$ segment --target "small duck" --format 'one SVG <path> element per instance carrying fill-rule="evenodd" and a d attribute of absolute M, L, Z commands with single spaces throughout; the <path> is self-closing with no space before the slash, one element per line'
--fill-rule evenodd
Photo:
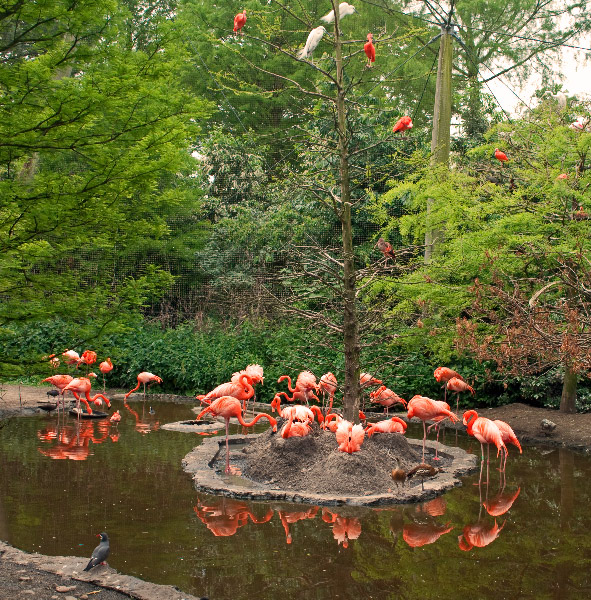
<path fill-rule="evenodd" d="M 443 471 L 443 469 L 434 467 L 426 463 L 421 463 L 408 471 L 406 475 L 408 479 L 412 479 L 414 477 L 420 477 L 422 489 L 424 489 L 424 478 L 428 477 L 432 477 L 439 473 Z"/>

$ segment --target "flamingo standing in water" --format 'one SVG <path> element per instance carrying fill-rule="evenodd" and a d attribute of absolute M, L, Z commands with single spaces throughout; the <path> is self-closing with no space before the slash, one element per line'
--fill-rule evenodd
<path fill-rule="evenodd" d="M 423 464 L 425 459 L 426 427 L 426 421 L 442 416 L 449 418 L 452 422 L 456 422 L 460 420 L 453 412 L 443 407 L 435 401 L 429 398 L 418 395 L 415 395 L 408 403 L 408 410 L 407 415 L 408 419 L 416 417 L 423 421 L 424 436 L 423 439 Z"/>
<path fill-rule="evenodd" d="M 502 439 L 505 444 L 510 443 L 516 446 L 519 450 L 520 454 L 522 453 L 522 449 L 520 444 L 513 430 L 510 425 L 505 422 L 501 420 L 493 420 L 494 423 L 498 428 L 501 434 Z M 505 469 L 507 456 L 505 453 L 502 470 L 503 472 Z"/>
<path fill-rule="evenodd" d="M 137 376 L 137 384 L 135 387 L 125 394 L 124 398 L 125 402 L 129 396 L 134 392 L 139 389 L 141 383 L 143 385 L 143 390 L 144 402 L 146 397 L 146 384 L 150 384 L 152 382 L 158 383 L 162 383 L 162 379 L 160 377 L 149 372 L 140 372 Z"/>
<path fill-rule="evenodd" d="M 456 412 L 460 411 L 459 410 L 459 392 L 469 391 L 474 397 L 476 391 L 469 385 L 461 379 L 456 377 L 452 377 L 452 378 L 448 380 L 446 386 L 446 390 L 455 391 L 456 393 Z"/>
<path fill-rule="evenodd" d="M 55 386 L 59 391 L 62 398 L 62 406 L 65 407 L 64 394 L 64 390 L 69 383 L 74 379 L 71 375 L 63 374 L 56 374 L 41 381 L 48 382 Z"/>
<path fill-rule="evenodd" d="M 106 398 L 103 394 L 99 393 L 92 397 L 90 397 L 91 384 L 90 377 L 96 377 L 95 373 L 89 373 L 87 377 L 74 378 L 64 389 L 63 392 L 71 391 L 77 400 L 77 409 L 79 409 L 80 401 L 84 402 L 87 408 L 87 413 L 92 415 L 92 410 L 89 403 L 94 402 L 99 398 L 103 399 L 110 410 L 111 404 L 108 398 Z M 78 395 L 84 395 L 83 399 Z"/>
<path fill-rule="evenodd" d="M 494 444 L 497 448 L 497 458 L 502 449 L 507 455 L 508 452 L 504 442 L 503 443 L 502 435 L 497 425 L 491 420 L 483 417 L 479 417 L 475 410 L 470 410 L 463 413 L 463 424 L 467 426 L 467 432 L 478 440 L 481 445 L 481 465 L 479 485 L 482 477 L 482 469 L 484 461 L 484 444 L 487 444 L 487 482 L 488 480 L 488 468 L 490 449 L 490 443 Z"/>
<path fill-rule="evenodd" d="M 244 421 L 242 414 L 242 405 L 239 399 L 229 396 L 222 396 L 214 401 L 198 414 L 197 420 L 201 420 L 205 414 L 209 413 L 215 416 L 219 416 L 223 417 L 225 421 L 226 437 L 226 464 L 225 473 L 230 473 L 229 456 L 229 424 L 230 418 L 235 417 L 243 427 L 252 427 L 262 418 L 268 419 L 272 426 L 273 432 L 277 432 L 277 421 L 271 416 L 265 413 L 259 413 L 249 422 Z"/>
<path fill-rule="evenodd" d="M 439 433 L 441 422 L 447 419 L 448 417 L 444 415 L 439 416 L 432 419 L 434 423 L 427 428 L 427 432 L 428 434 L 433 427 L 436 431 L 436 440 L 438 444 Z M 439 401 L 434 400 L 438 405 L 445 409 L 450 410 L 450 406 L 447 402 Z M 438 456 L 438 448 L 436 445 L 435 450 L 435 455 L 434 460 L 440 460 Z"/>
<path fill-rule="evenodd" d="M 233 374 L 231 380 L 232 383 L 240 383 L 242 374 L 246 374 L 249 378 L 253 389 L 252 399 L 256 402 L 256 390 L 254 390 L 254 386 L 259 383 L 264 384 L 263 367 L 257 364 L 250 364 L 245 369 Z M 250 398 L 247 398 L 243 404 L 244 411 L 246 414 Z M 232 395 L 231 393 L 226 395 Z"/>

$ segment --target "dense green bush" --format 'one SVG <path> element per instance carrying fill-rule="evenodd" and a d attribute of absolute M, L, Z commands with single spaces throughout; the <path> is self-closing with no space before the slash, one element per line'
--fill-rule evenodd
<path fill-rule="evenodd" d="M 0 351 L 4 359 L 2 380 L 36 384 L 52 373 L 46 358 L 51 352 L 59 355 L 66 349 L 82 350 L 91 349 L 97 352 L 99 362 L 110 356 L 115 367 L 107 377 L 108 387 L 130 389 L 135 385 L 137 372 L 150 371 L 163 378 L 163 385 L 153 388 L 164 392 L 185 395 L 204 393 L 229 379 L 233 373 L 252 363 L 264 366 L 265 384 L 257 389 L 257 399 L 269 403 L 276 391 L 287 390 L 286 382 L 277 385 L 277 379 L 284 374 L 290 375 L 294 381 L 300 370 L 311 369 L 318 377 L 331 370 L 342 384 L 344 359 L 342 355 L 325 347 L 314 332 L 297 324 L 263 321 L 245 321 L 231 324 L 212 321 L 200 327 L 190 324 L 164 330 L 159 324 L 146 322 L 139 319 L 124 330 L 118 330 L 91 341 L 86 338 L 87 331 L 84 326 L 60 321 L 13 326 L 10 331 L 5 329 L 0 337 Z M 551 372 L 542 376 L 507 379 L 503 382 L 493 368 L 465 357 L 442 362 L 426 347 L 407 354 L 392 352 L 399 357 L 384 367 L 370 350 L 365 352 L 361 369 L 374 373 L 390 388 L 408 401 L 415 393 L 441 400 L 444 394 L 432 374 L 437 366 L 444 365 L 457 370 L 476 390 L 475 398 L 465 393 L 460 395 L 460 409 L 470 406 L 493 406 L 519 401 L 534 405 L 557 407 L 560 401 L 560 374 Z M 579 385 L 579 410 L 586 410 L 591 403 L 591 387 L 585 378 Z M 62 364 L 57 372 L 79 372 Z M 336 393 L 335 406 L 339 406 L 340 393 Z M 97 364 L 92 367 L 102 380 Z M 455 407 L 455 394 L 448 401 Z"/>

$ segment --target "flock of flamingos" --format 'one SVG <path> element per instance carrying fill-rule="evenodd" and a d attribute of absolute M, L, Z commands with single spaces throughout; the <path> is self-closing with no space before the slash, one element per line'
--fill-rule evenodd
<path fill-rule="evenodd" d="M 309 371 L 303 371 L 298 375 L 293 388 L 290 376 L 281 376 L 277 382 L 287 381 L 289 393 L 276 392 L 270 408 L 284 420 L 279 434 L 282 438 L 303 437 L 310 434 L 315 419 L 322 429 L 334 433 L 339 451 L 351 454 L 360 450 L 365 438 L 378 434 L 405 434 L 408 423 L 396 416 L 368 424 L 363 410 L 359 411 L 360 423 L 354 424 L 333 411 L 333 400 L 338 387 L 336 377 L 330 372 L 323 375 L 318 382 L 315 375 Z M 390 407 L 400 403 L 407 411 L 407 419 L 417 418 L 423 422 L 422 463 L 416 468 L 421 477 L 432 475 L 439 471 L 425 463 L 425 445 L 427 434 L 427 422 L 438 431 L 443 421 L 459 422 L 460 419 L 447 402 L 447 391 L 456 392 L 456 413 L 459 407 L 459 393 L 468 391 L 474 396 L 474 389 L 455 371 L 446 367 L 438 367 L 434 372 L 434 378 L 445 388 L 445 400 L 439 401 L 417 394 L 407 402 L 367 372 L 360 375 L 360 389 L 377 388 L 369 393 L 370 401 L 383 407 L 387 414 Z M 274 432 L 277 432 L 277 419 L 265 412 L 257 413 L 250 422 L 244 419 L 250 399 L 255 399 L 254 386 L 264 381 L 263 368 L 257 364 L 251 364 L 241 371 L 234 373 L 230 381 L 220 385 L 206 394 L 195 396 L 205 407 L 197 417 L 197 422 L 207 415 L 224 418 L 226 429 L 226 473 L 230 472 L 228 439 L 230 418 L 236 418 L 242 426 L 252 427 L 261 419 L 268 420 Z M 513 444 L 522 452 L 520 444 L 511 426 L 503 421 L 479 417 L 475 410 L 466 410 L 462 420 L 469 434 L 481 443 L 481 467 L 484 461 L 484 445 L 489 456 L 491 443 L 497 448 L 497 458 L 502 452 L 502 470 L 504 470 L 508 453 L 506 444 Z M 88 414 L 93 414 L 90 404 L 112 406 L 109 400 L 102 392 L 91 396 L 91 378 L 97 375 L 91 372 L 84 376 L 75 378 L 71 375 L 57 374 L 42 380 L 56 386 L 63 400 L 66 393 L 71 391 L 77 403 L 84 402 Z M 80 355 L 71 349 L 61 353 L 67 365 L 90 367 L 98 359 L 95 351 L 87 350 Z M 146 385 L 163 382 L 159 376 L 145 371 L 137 375 L 137 385 L 125 394 L 125 400 L 142 385 L 145 396 Z M 404 482 L 410 474 L 398 469 L 393 469 L 392 476 L 396 483 Z M 99 364 L 99 370 L 105 375 L 113 369 L 112 361 L 108 358 Z M 57 369 L 61 360 L 55 355 L 50 355 L 50 365 Z M 121 419 L 118 411 L 110 417 L 115 422 Z M 282 399 L 290 405 L 281 407 Z M 319 405 L 311 405 L 309 401 L 316 401 Z"/>

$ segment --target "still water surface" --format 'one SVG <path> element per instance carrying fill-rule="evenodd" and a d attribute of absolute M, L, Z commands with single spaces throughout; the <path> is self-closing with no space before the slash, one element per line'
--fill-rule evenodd
<path fill-rule="evenodd" d="M 0 538 L 21 549 L 52 555 L 89 556 L 96 543 L 95 533 L 106 530 L 111 538 L 110 567 L 155 583 L 175 585 L 183 591 L 215 600 L 270 599 L 464 599 L 582 599 L 591 595 L 591 459 L 566 450 L 526 447 L 521 457 L 512 446 L 504 482 L 492 462 L 488 485 L 478 486 L 478 473 L 463 480 L 464 485 L 421 505 L 398 505 L 384 510 L 239 501 L 197 493 L 181 467 L 181 458 L 204 438 L 199 435 L 162 430 L 160 424 L 194 418 L 190 404 L 152 403 L 153 414 L 149 414 L 149 401 L 125 406 L 114 401 L 123 418 L 116 427 L 103 420 L 82 421 L 78 430 L 74 419 L 53 414 L 9 420 L 0 431 Z M 466 436 L 447 431 L 445 442 L 479 454 L 479 444 Z M 408 436 L 422 438 L 422 426 L 409 428 Z"/>

